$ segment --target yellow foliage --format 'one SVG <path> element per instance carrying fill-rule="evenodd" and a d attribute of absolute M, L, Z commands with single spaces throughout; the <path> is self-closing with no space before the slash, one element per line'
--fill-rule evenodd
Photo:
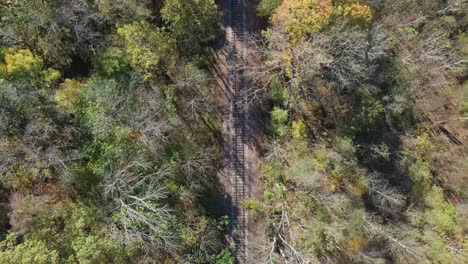
<path fill-rule="evenodd" d="M 358 170 L 355 175 L 354 174 L 351 180 L 352 180 L 352 191 L 355 195 L 359 197 L 363 197 L 368 191 L 367 185 L 368 187 L 368 181 L 366 177 L 365 176 L 365 171 L 360 171 Z"/>
<path fill-rule="evenodd" d="M 0 79 L 6 78 L 7 74 L 6 65 L 2 63 L 0 63 Z"/>
<path fill-rule="evenodd" d="M 319 31 L 325 26 L 329 24 L 330 19 L 333 14 L 345 17 L 355 24 L 364 25 L 368 25 L 372 22 L 373 16 L 370 8 L 367 4 L 362 4 L 357 1 L 350 0 L 345 3 L 334 6 L 333 5 L 331 0 L 284 0 L 275 13 L 272 18 L 273 24 L 280 27 L 289 34 L 293 43 L 295 43 L 308 34 Z"/>
<path fill-rule="evenodd" d="M 6 53 L 5 58 L 6 68 L 6 72 L 8 76 L 26 75 L 32 75 L 38 73 L 43 66 L 43 60 L 38 56 L 33 55 L 29 49 L 22 49 L 15 51 L 11 49 Z"/>
<path fill-rule="evenodd" d="M 51 87 L 57 83 L 61 76 L 61 73 L 57 70 L 50 68 L 45 71 L 44 72 L 43 77 L 46 87 L 50 88 Z"/>
<path fill-rule="evenodd" d="M 415 148 L 413 151 L 421 158 L 423 158 L 428 159 L 431 154 L 436 151 L 436 147 L 431 141 L 428 134 L 426 133 L 422 133 L 416 137 L 416 143 Z"/>
<path fill-rule="evenodd" d="M 128 127 L 117 125 L 112 128 L 117 142 L 121 142 L 123 143 L 126 141 L 134 141 L 139 139 L 140 135 L 137 131 L 135 131 Z"/>
<path fill-rule="evenodd" d="M 321 29 L 328 24 L 331 14 L 332 16 L 333 8 L 331 0 L 284 0 L 276 12 L 272 19 L 273 23 L 282 27 L 290 34 L 292 42 L 296 42 L 308 34 L 312 33 Z"/>
<path fill-rule="evenodd" d="M 295 139 L 303 139 L 307 137 L 307 128 L 305 123 L 304 120 L 300 119 L 301 120 L 293 121 L 292 126 L 292 137 Z"/>
<path fill-rule="evenodd" d="M 70 111 L 72 111 L 76 110 L 76 108 L 79 102 L 79 93 L 81 85 L 81 83 L 75 80 L 70 79 L 66 79 L 60 86 L 60 88 L 56 93 L 54 98 L 57 104 L 61 107 Z"/>
<path fill-rule="evenodd" d="M 341 187 L 342 189 L 342 184 L 340 179 L 339 179 L 334 171 L 332 171 L 331 176 L 331 181 L 330 179 L 331 185 L 331 191 L 335 191 L 340 189 Z"/>
<path fill-rule="evenodd" d="M 282 64 L 283 64 L 285 69 L 285 73 L 287 77 L 292 78 L 293 76 L 292 60 L 290 52 L 285 52 L 282 57 Z"/>
<path fill-rule="evenodd" d="M 349 19 L 354 23 L 356 24 L 363 25 L 369 25 L 372 21 L 373 16 L 370 7 L 367 5 L 362 4 L 358 3 L 347 3 L 349 4 L 345 4 L 339 5 L 336 9 L 336 13 Z"/>

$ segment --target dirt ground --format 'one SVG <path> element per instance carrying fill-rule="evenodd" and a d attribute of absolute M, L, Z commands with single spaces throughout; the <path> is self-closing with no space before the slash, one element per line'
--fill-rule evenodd
<path fill-rule="evenodd" d="M 212 89 L 215 100 L 216 109 L 219 115 L 219 130 L 221 135 L 219 140 L 220 152 L 218 160 L 218 179 L 220 184 L 220 188 L 224 193 L 224 197 L 226 209 L 229 210 L 230 193 L 230 182 L 229 178 L 233 174 L 230 167 L 231 117 L 231 101 L 232 92 L 229 87 L 228 64 L 227 60 L 228 50 L 226 36 L 211 50 L 212 66 L 212 71 L 216 81 L 216 85 Z M 246 167 L 248 188 L 250 197 L 261 200 L 263 196 L 263 188 L 260 167 L 261 147 L 264 140 L 265 130 L 266 124 L 262 112 L 254 107 L 246 111 L 247 130 L 246 133 L 247 140 L 245 162 L 246 160 Z M 250 217 L 248 221 L 248 252 L 254 254 L 247 254 L 250 258 L 249 263 L 254 261 L 255 253 L 258 248 L 262 248 L 266 240 L 266 225 L 264 221 Z M 246 12 L 247 26 L 246 30 L 250 33 L 255 33 L 260 31 L 261 20 L 257 17 L 256 6 L 256 1 L 246 1 L 248 6 Z M 228 19 L 227 0 L 217 1 L 218 6 L 224 15 L 224 31 L 227 37 L 228 29 L 227 25 Z M 247 64 L 255 63 L 256 59 L 247 58 Z M 227 240 L 232 241 L 228 236 Z"/>

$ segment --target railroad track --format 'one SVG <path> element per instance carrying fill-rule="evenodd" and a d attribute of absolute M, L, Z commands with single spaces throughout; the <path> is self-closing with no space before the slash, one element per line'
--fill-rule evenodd
<path fill-rule="evenodd" d="M 229 0 L 229 21 L 231 32 L 229 39 L 230 51 L 229 60 L 229 83 L 232 94 L 231 103 L 232 119 L 232 148 L 231 163 L 232 161 L 231 194 L 232 198 L 231 217 L 231 221 L 233 244 L 233 251 L 238 263 L 247 263 L 247 230 L 248 218 L 246 210 L 242 207 L 242 203 L 248 196 L 245 156 L 246 132 L 244 97 L 245 80 L 243 72 L 246 57 L 245 54 L 244 37 L 245 31 L 245 9 L 244 0 Z"/>

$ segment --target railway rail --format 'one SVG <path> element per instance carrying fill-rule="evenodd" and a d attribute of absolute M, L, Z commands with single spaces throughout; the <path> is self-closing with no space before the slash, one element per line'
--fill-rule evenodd
<path fill-rule="evenodd" d="M 245 64 L 245 48 L 244 44 L 245 26 L 245 0 L 229 0 L 229 24 L 231 31 L 229 38 L 230 54 L 228 59 L 229 63 L 229 84 L 232 95 L 231 99 L 232 125 L 231 138 L 232 136 L 232 147 L 231 164 L 232 162 L 231 191 L 232 202 L 231 213 L 231 226 L 233 242 L 233 253 L 236 258 L 238 263 L 247 263 L 248 221 L 247 211 L 242 207 L 242 203 L 248 196 L 245 155 L 246 135 L 246 119 L 244 101 L 245 80 L 243 72 L 243 68 Z"/>

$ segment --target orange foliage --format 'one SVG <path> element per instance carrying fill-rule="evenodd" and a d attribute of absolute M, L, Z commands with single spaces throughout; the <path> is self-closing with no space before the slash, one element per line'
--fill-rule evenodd
<path fill-rule="evenodd" d="M 346 251 L 351 255 L 355 255 L 361 249 L 366 245 L 366 241 L 362 238 L 355 238 L 348 241 Z"/>

